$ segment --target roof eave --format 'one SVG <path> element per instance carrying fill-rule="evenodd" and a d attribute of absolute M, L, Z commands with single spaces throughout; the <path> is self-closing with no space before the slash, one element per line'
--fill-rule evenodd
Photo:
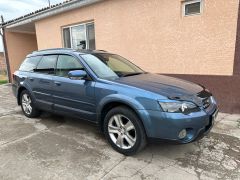
<path fill-rule="evenodd" d="M 104 1 L 102 0 L 83 0 L 78 1 L 70 1 L 69 3 L 63 4 L 64 5 L 54 7 L 32 15 L 26 17 L 15 21 L 4 25 L 0 24 L 0 28 L 5 27 L 11 28 L 26 24 L 38 21 L 39 20 L 52 16 L 69 11 L 79 8 L 83 7 L 99 2 Z"/>

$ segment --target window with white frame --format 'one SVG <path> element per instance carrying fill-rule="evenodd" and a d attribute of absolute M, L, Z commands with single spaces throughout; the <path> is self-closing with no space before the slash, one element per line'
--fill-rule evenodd
<path fill-rule="evenodd" d="M 86 23 L 72 26 L 66 27 L 63 28 L 63 40 L 64 46 L 65 48 L 82 49 L 89 49 L 94 50 L 95 48 L 95 32 L 94 23 L 92 22 L 90 23 Z"/>
<path fill-rule="evenodd" d="M 203 0 L 187 0 L 183 2 L 183 7 L 182 5 L 183 10 L 183 14 L 184 16 L 197 15 L 202 13 L 202 6 Z"/>

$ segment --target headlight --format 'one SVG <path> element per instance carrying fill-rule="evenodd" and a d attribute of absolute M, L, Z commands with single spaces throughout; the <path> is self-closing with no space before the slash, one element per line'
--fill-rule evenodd
<path fill-rule="evenodd" d="M 159 103 L 162 108 L 164 112 L 177 113 L 189 113 L 198 111 L 199 109 L 194 103 L 190 102 L 182 102 L 178 101 L 180 102 L 159 102 Z"/>

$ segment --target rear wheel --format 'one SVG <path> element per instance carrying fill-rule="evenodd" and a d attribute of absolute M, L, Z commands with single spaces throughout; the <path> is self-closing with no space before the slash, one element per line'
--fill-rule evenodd
<path fill-rule="evenodd" d="M 119 152 L 125 155 L 132 155 L 138 152 L 144 148 L 146 144 L 146 137 L 144 129 L 142 124 L 140 120 L 135 113 L 130 109 L 126 107 L 117 107 L 109 111 L 106 116 L 104 122 L 104 132 L 107 139 L 114 149 Z"/>
<path fill-rule="evenodd" d="M 32 96 L 31 95 L 27 90 L 23 90 L 21 93 L 20 97 L 21 107 L 24 114 L 26 116 L 30 118 L 38 117 L 40 115 L 40 111 L 36 108 L 32 100 Z"/>

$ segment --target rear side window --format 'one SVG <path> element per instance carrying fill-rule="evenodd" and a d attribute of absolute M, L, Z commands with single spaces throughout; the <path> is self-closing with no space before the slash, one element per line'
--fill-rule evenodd
<path fill-rule="evenodd" d="M 21 71 L 25 71 L 32 72 L 36 69 L 37 65 L 41 59 L 41 56 L 36 56 L 34 57 L 30 57 L 25 59 L 23 63 L 21 65 L 19 69 Z"/>
<path fill-rule="evenodd" d="M 34 71 L 41 73 L 48 74 L 54 74 L 54 69 L 56 65 L 57 57 L 59 56 L 55 55 L 46 55 L 48 56 L 43 56 L 37 67 L 38 68 Z"/>

